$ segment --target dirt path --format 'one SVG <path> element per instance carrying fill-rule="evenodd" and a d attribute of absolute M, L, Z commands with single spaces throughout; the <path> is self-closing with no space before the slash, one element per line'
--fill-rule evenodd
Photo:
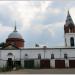
<path fill-rule="evenodd" d="M 75 74 L 75 69 L 22 69 L 20 70 L 8 72 L 4 72 L 0 74 Z"/>

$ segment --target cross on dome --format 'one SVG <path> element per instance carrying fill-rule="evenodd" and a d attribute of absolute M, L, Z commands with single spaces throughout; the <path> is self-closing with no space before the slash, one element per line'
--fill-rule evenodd
<path fill-rule="evenodd" d="M 16 23 L 15 21 L 15 23 L 14 32 L 17 32 Z"/>

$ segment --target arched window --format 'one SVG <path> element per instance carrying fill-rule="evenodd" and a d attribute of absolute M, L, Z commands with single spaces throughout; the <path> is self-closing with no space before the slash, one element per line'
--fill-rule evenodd
<path fill-rule="evenodd" d="M 25 54 L 25 56 L 28 56 L 28 54 Z"/>
<path fill-rule="evenodd" d="M 54 54 L 51 54 L 51 59 L 54 59 Z"/>
<path fill-rule="evenodd" d="M 38 59 L 41 59 L 41 54 L 38 54 Z"/>
<path fill-rule="evenodd" d="M 28 54 L 25 54 L 25 59 L 28 59 Z"/>
<path fill-rule="evenodd" d="M 71 36 L 70 41 L 71 46 L 74 46 L 74 38 L 72 37 Z"/>
<path fill-rule="evenodd" d="M 67 57 L 67 54 L 64 54 L 64 58 L 67 59 L 68 55 Z"/>
<path fill-rule="evenodd" d="M 13 56 L 13 54 L 12 53 L 8 53 L 8 56 Z"/>

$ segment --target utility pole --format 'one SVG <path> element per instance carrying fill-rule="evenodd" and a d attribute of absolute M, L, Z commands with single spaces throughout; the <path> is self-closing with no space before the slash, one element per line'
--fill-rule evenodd
<path fill-rule="evenodd" d="M 45 60 L 45 56 L 46 46 L 43 46 L 44 52 L 44 58 Z"/>

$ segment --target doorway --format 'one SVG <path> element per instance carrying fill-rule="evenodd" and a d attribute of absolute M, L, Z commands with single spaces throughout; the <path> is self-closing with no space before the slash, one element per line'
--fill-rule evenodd
<path fill-rule="evenodd" d="M 12 58 L 8 58 L 7 63 L 7 68 L 9 69 L 13 69 L 13 63 Z"/>

